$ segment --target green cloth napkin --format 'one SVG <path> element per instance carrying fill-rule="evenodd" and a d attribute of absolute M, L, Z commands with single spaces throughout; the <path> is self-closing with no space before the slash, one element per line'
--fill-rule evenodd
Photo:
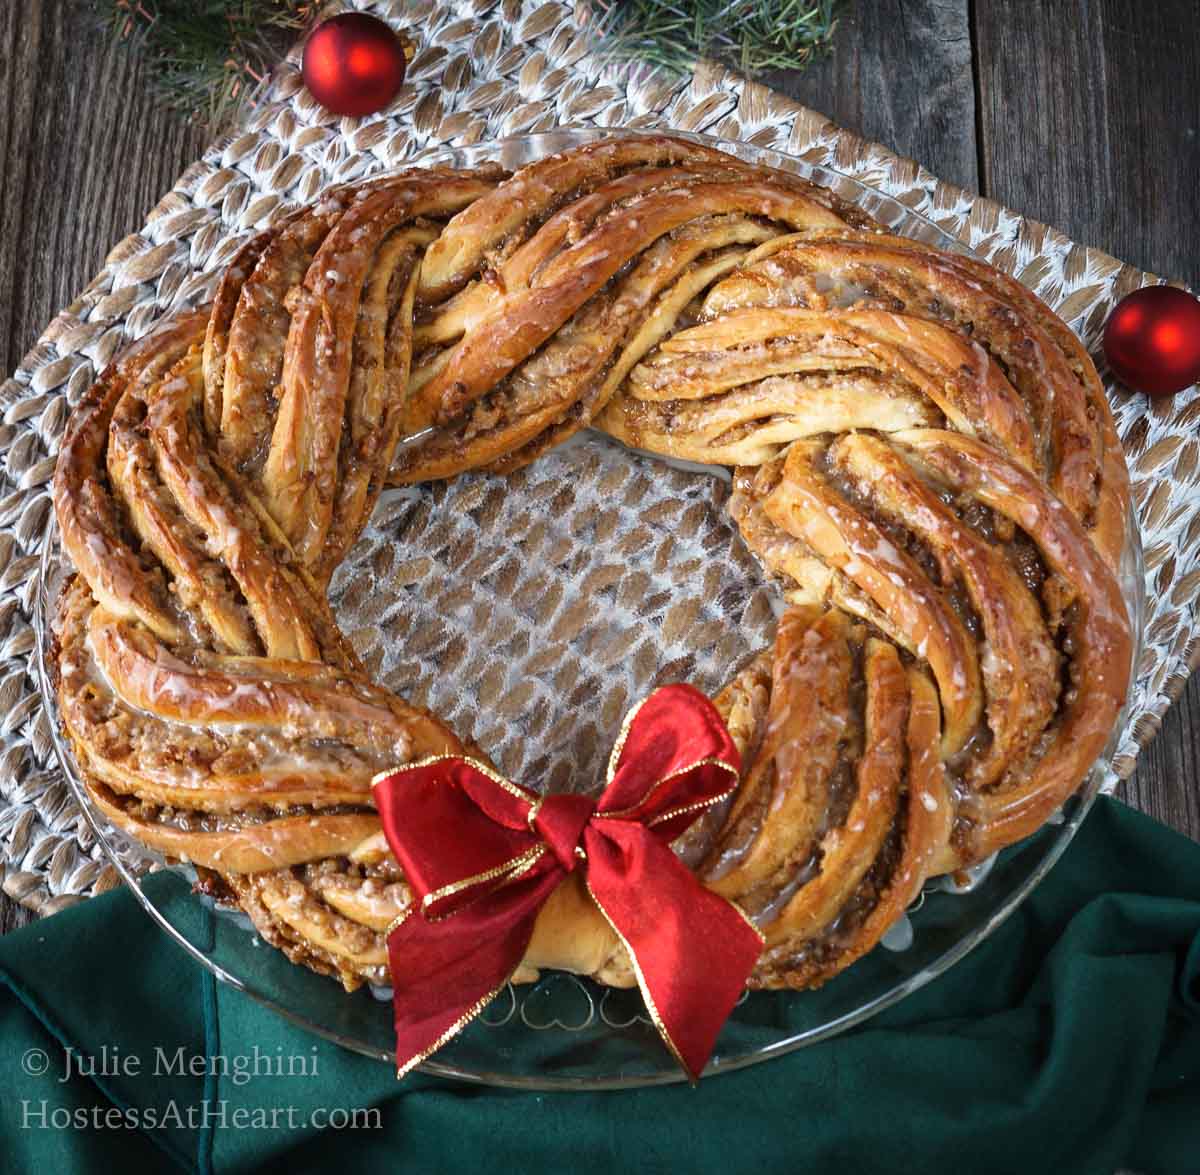
<path fill-rule="evenodd" d="M 1123 1167 L 1146 1173 L 1200 1171 L 1200 847 L 1111 799 L 1101 800 L 1050 877 L 988 942 L 915 995 L 843 1036 L 699 1085 L 592 1094 L 525 1094 L 456 1084 L 415 1075 L 398 1084 L 388 1067 L 313 1038 L 211 977 L 166 939 L 125 892 L 98 898 L 0 939 L 0 1031 L 0 1168 L 10 1173 L 187 1170 L 226 1172 L 568 1170 L 574 1172 L 863 1172 L 1112 1172 Z M 92 1079 L 77 1072 L 106 1045 L 108 1072 L 123 1058 L 151 1058 L 157 1048 L 192 1058 L 256 1046 L 266 1055 L 311 1057 L 321 1078 L 120 1074 Z M 378 1108 L 378 1125 L 357 1130 L 310 1125 L 312 1110 Z M 69 1077 L 64 1046 L 74 1051 Z"/>

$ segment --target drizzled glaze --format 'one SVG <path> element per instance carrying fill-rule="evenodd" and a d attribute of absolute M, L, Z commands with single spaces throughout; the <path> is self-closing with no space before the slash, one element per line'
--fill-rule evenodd
<path fill-rule="evenodd" d="M 874 946 L 931 877 L 968 867 L 1052 817 L 1098 753 L 1125 692 L 1129 629 L 1113 574 L 1128 482 L 1100 384 L 1077 340 L 1031 294 L 980 263 L 886 235 L 820 188 L 689 143 L 652 136 L 595 143 L 517 173 L 415 171 L 336 191 L 245 244 L 223 277 L 213 307 L 180 318 L 123 355 L 69 422 L 52 491 L 65 546 L 78 570 L 55 624 L 61 715 L 91 792 L 109 818 L 165 854 L 197 863 L 205 888 L 241 905 L 267 943 L 348 985 L 387 983 L 384 932 L 411 899 L 369 799 L 372 774 L 422 755 L 470 751 L 440 722 L 371 682 L 329 610 L 324 591 L 387 480 L 406 484 L 480 468 L 508 474 L 593 422 L 627 444 L 676 460 L 737 466 L 730 506 L 747 544 L 776 577 L 782 599 L 775 645 L 746 665 L 716 701 L 744 758 L 739 792 L 676 841 L 678 857 L 754 919 L 769 940 L 754 986 L 818 985 Z M 564 893 L 523 979 L 544 959 L 618 986 L 635 982 L 630 963 L 585 895 Z"/>

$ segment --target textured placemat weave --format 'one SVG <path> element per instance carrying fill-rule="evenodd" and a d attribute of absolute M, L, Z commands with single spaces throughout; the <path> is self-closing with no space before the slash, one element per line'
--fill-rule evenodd
<path fill-rule="evenodd" d="M 0 392 L 0 875 L 5 893 L 39 913 L 50 913 L 115 883 L 58 771 L 36 681 L 32 605 L 42 543 L 51 516 L 49 485 L 58 442 L 72 407 L 124 341 L 144 335 L 164 313 L 209 297 L 218 273 L 245 237 L 327 186 L 402 164 L 442 147 L 572 125 L 674 128 L 755 142 L 839 170 L 902 201 L 1035 290 L 1094 347 L 1114 301 L 1155 278 L 994 203 L 942 182 L 916 164 L 845 131 L 805 107 L 715 66 L 702 65 L 687 82 L 605 66 L 591 54 L 589 37 L 570 5 L 514 0 L 356 0 L 349 7 L 371 10 L 405 29 L 419 44 L 403 91 L 385 117 L 341 120 L 318 107 L 300 84 L 297 53 L 281 68 L 268 96 L 242 129 L 214 145 L 157 205 L 142 230 L 120 242 L 81 297 L 60 313 Z M 1132 772 L 1138 749 L 1152 738 L 1200 651 L 1194 600 L 1200 581 L 1200 445 L 1193 435 L 1200 408 L 1197 389 L 1152 404 L 1109 387 L 1128 458 L 1146 555 L 1149 610 L 1131 722 L 1121 741 L 1110 784 Z"/>

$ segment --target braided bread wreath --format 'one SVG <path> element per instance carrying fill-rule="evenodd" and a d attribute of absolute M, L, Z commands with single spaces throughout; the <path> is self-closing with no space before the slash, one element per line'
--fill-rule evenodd
<path fill-rule="evenodd" d="M 736 797 L 692 826 L 674 847 L 705 885 L 741 905 L 767 937 L 752 987 L 816 987 L 869 950 L 933 876 L 960 869 L 1033 832 L 1075 791 L 1103 747 L 1126 695 L 1132 640 L 1116 577 L 1130 495 L 1125 465 L 1100 380 L 1077 337 L 1024 287 L 981 262 L 892 236 L 821 187 L 690 142 L 664 137 L 615 137 L 542 159 L 519 171 L 420 169 L 331 192 L 245 244 L 205 309 L 180 314 L 123 353 L 72 416 L 57 463 L 53 505 L 74 568 L 53 623 L 61 719 L 95 805 L 127 833 L 169 857 L 193 862 L 207 891 L 240 908 L 291 960 L 355 986 L 387 983 L 386 931 L 410 900 L 372 804 L 371 778 L 383 769 L 438 753 L 481 755 L 438 720 L 370 681 L 336 623 L 325 590 L 385 486 L 516 469 L 588 425 L 654 454 L 734 468 L 733 519 L 788 601 L 773 646 L 755 656 L 714 700 L 743 756 Z M 550 966 L 631 987 L 631 962 L 574 873 L 544 907 L 517 980 Z"/>

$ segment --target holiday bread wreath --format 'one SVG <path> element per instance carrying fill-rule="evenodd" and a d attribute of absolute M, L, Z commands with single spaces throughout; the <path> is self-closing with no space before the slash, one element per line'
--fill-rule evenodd
<path fill-rule="evenodd" d="M 402 1061 L 419 1060 L 466 1022 L 501 981 L 561 967 L 615 986 L 641 983 L 654 1018 L 713 1017 L 681 1057 L 694 1072 L 741 988 L 813 987 L 868 952 L 932 876 L 960 869 L 1033 832 L 1073 793 L 1102 749 L 1127 692 L 1131 633 L 1115 575 L 1128 507 L 1128 477 L 1101 383 L 1079 340 L 1036 296 L 984 263 L 887 234 L 822 188 L 688 141 L 656 136 L 603 139 L 515 172 L 419 170 L 335 190 L 248 242 L 227 269 L 211 306 L 181 314 L 125 351 L 73 414 L 58 460 L 53 497 L 64 546 L 76 569 L 53 622 L 61 719 L 95 805 L 140 842 L 196 866 L 204 889 L 247 912 L 262 936 L 296 962 L 355 985 L 395 982 Z M 329 609 L 325 590 L 386 485 L 516 469 L 587 426 L 649 452 L 734 468 L 733 519 L 788 601 L 774 638 L 711 703 L 684 686 L 654 694 L 618 739 L 607 802 L 539 798 L 495 775 L 482 752 L 367 677 Z M 724 994 L 688 993 L 678 938 L 729 938 Z M 694 922 L 733 912 L 728 936 Z M 425 1006 L 401 1012 L 404 989 Z"/>

